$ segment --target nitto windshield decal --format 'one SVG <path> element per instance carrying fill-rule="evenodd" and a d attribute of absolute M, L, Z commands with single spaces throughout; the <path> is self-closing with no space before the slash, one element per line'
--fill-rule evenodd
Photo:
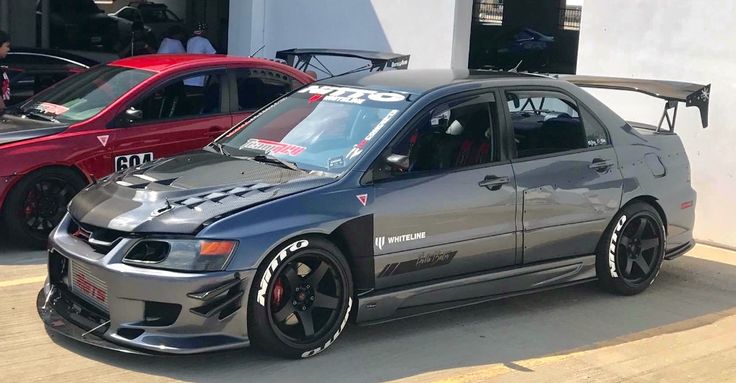
<path fill-rule="evenodd" d="M 245 144 L 240 147 L 242 149 L 244 148 L 264 151 L 267 154 L 285 154 L 291 156 L 296 156 L 302 153 L 306 149 L 305 147 L 267 140 L 256 139 L 251 138 Z"/>
<path fill-rule="evenodd" d="M 361 154 L 366 144 L 373 139 L 378 132 L 383 129 L 386 125 L 400 110 L 394 109 L 389 112 L 366 136 L 366 137 L 353 147 L 347 155 L 346 154 L 347 159 L 352 159 L 356 157 Z"/>
<path fill-rule="evenodd" d="M 379 102 L 398 102 L 403 101 L 407 98 L 404 94 L 389 92 L 380 92 L 371 90 L 342 87 L 312 85 L 300 90 L 296 93 L 315 95 L 310 98 L 311 103 L 320 100 L 328 101 L 357 104 L 362 104 L 367 100 Z M 322 97 L 318 98 L 317 95 Z"/>

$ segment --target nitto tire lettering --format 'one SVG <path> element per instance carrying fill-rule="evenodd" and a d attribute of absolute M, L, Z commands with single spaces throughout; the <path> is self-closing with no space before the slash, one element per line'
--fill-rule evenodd
<path fill-rule="evenodd" d="M 266 301 L 265 297 L 268 290 L 269 283 L 275 270 L 281 262 L 289 255 L 299 250 L 308 246 L 309 242 L 306 240 L 301 240 L 291 244 L 280 251 L 269 264 L 262 277 L 259 285 L 259 289 L 257 295 L 257 303 L 264 307 L 266 306 Z"/>
<path fill-rule="evenodd" d="M 310 351 L 304 352 L 300 357 L 305 358 L 311 357 L 327 349 L 330 345 L 334 343 L 343 330 L 347 323 L 351 309 L 352 305 L 352 299 L 350 296 L 348 299 L 347 310 L 344 318 L 340 326 L 337 331 L 332 337 L 331 339 L 326 342 L 323 346 L 317 348 Z"/>
<path fill-rule="evenodd" d="M 618 276 L 615 259 L 616 259 L 616 252 L 617 242 L 620 232 L 624 225 L 627 219 L 626 215 L 622 215 L 612 233 L 608 251 L 608 256 L 609 270 L 611 277 L 615 278 L 619 277 Z"/>

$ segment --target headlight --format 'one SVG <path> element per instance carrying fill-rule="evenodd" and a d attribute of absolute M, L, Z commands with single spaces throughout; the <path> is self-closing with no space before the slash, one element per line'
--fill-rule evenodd
<path fill-rule="evenodd" d="M 137 266 L 180 271 L 218 271 L 224 269 L 237 246 L 238 241 L 218 240 L 158 239 L 144 239 L 133 246 L 123 259 L 124 263 Z"/>

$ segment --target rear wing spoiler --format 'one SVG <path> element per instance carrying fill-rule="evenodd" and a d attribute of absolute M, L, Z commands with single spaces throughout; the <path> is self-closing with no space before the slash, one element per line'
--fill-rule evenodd
<path fill-rule="evenodd" d="M 325 56 L 354 58 L 366 60 L 370 62 L 370 67 L 359 69 L 368 69 L 371 71 L 381 71 L 387 68 L 400 69 L 407 69 L 409 63 L 410 55 L 398 54 L 397 53 L 342 49 L 290 49 L 286 50 L 277 51 L 276 58 L 286 61 L 287 64 L 305 72 L 310 68 L 316 69 L 331 76 L 335 75 L 321 62 L 317 56 Z M 319 64 L 322 67 L 316 67 L 315 62 Z"/>
<path fill-rule="evenodd" d="M 590 76 L 569 75 L 571 76 L 559 76 L 560 79 L 568 81 L 578 86 L 584 87 L 631 91 L 643 93 L 666 101 L 662 115 L 656 131 L 662 130 L 662 124 L 666 118 L 669 127 L 669 131 L 674 132 L 678 102 L 684 102 L 687 107 L 694 106 L 699 109 L 703 128 L 708 127 L 708 113 L 711 84 L 705 85 L 672 81 Z"/>

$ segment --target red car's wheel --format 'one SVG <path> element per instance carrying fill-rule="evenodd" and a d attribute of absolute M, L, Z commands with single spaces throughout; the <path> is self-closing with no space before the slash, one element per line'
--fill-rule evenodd
<path fill-rule="evenodd" d="M 83 179 L 72 171 L 64 168 L 47 168 L 32 173 L 23 178 L 9 193 L 3 208 L 3 217 L 4 225 L 9 232 L 12 240 L 22 242 L 40 248 L 45 247 L 48 235 L 51 231 L 62 219 L 66 211 L 66 207 L 70 200 L 84 187 L 85 183 Z"/>

